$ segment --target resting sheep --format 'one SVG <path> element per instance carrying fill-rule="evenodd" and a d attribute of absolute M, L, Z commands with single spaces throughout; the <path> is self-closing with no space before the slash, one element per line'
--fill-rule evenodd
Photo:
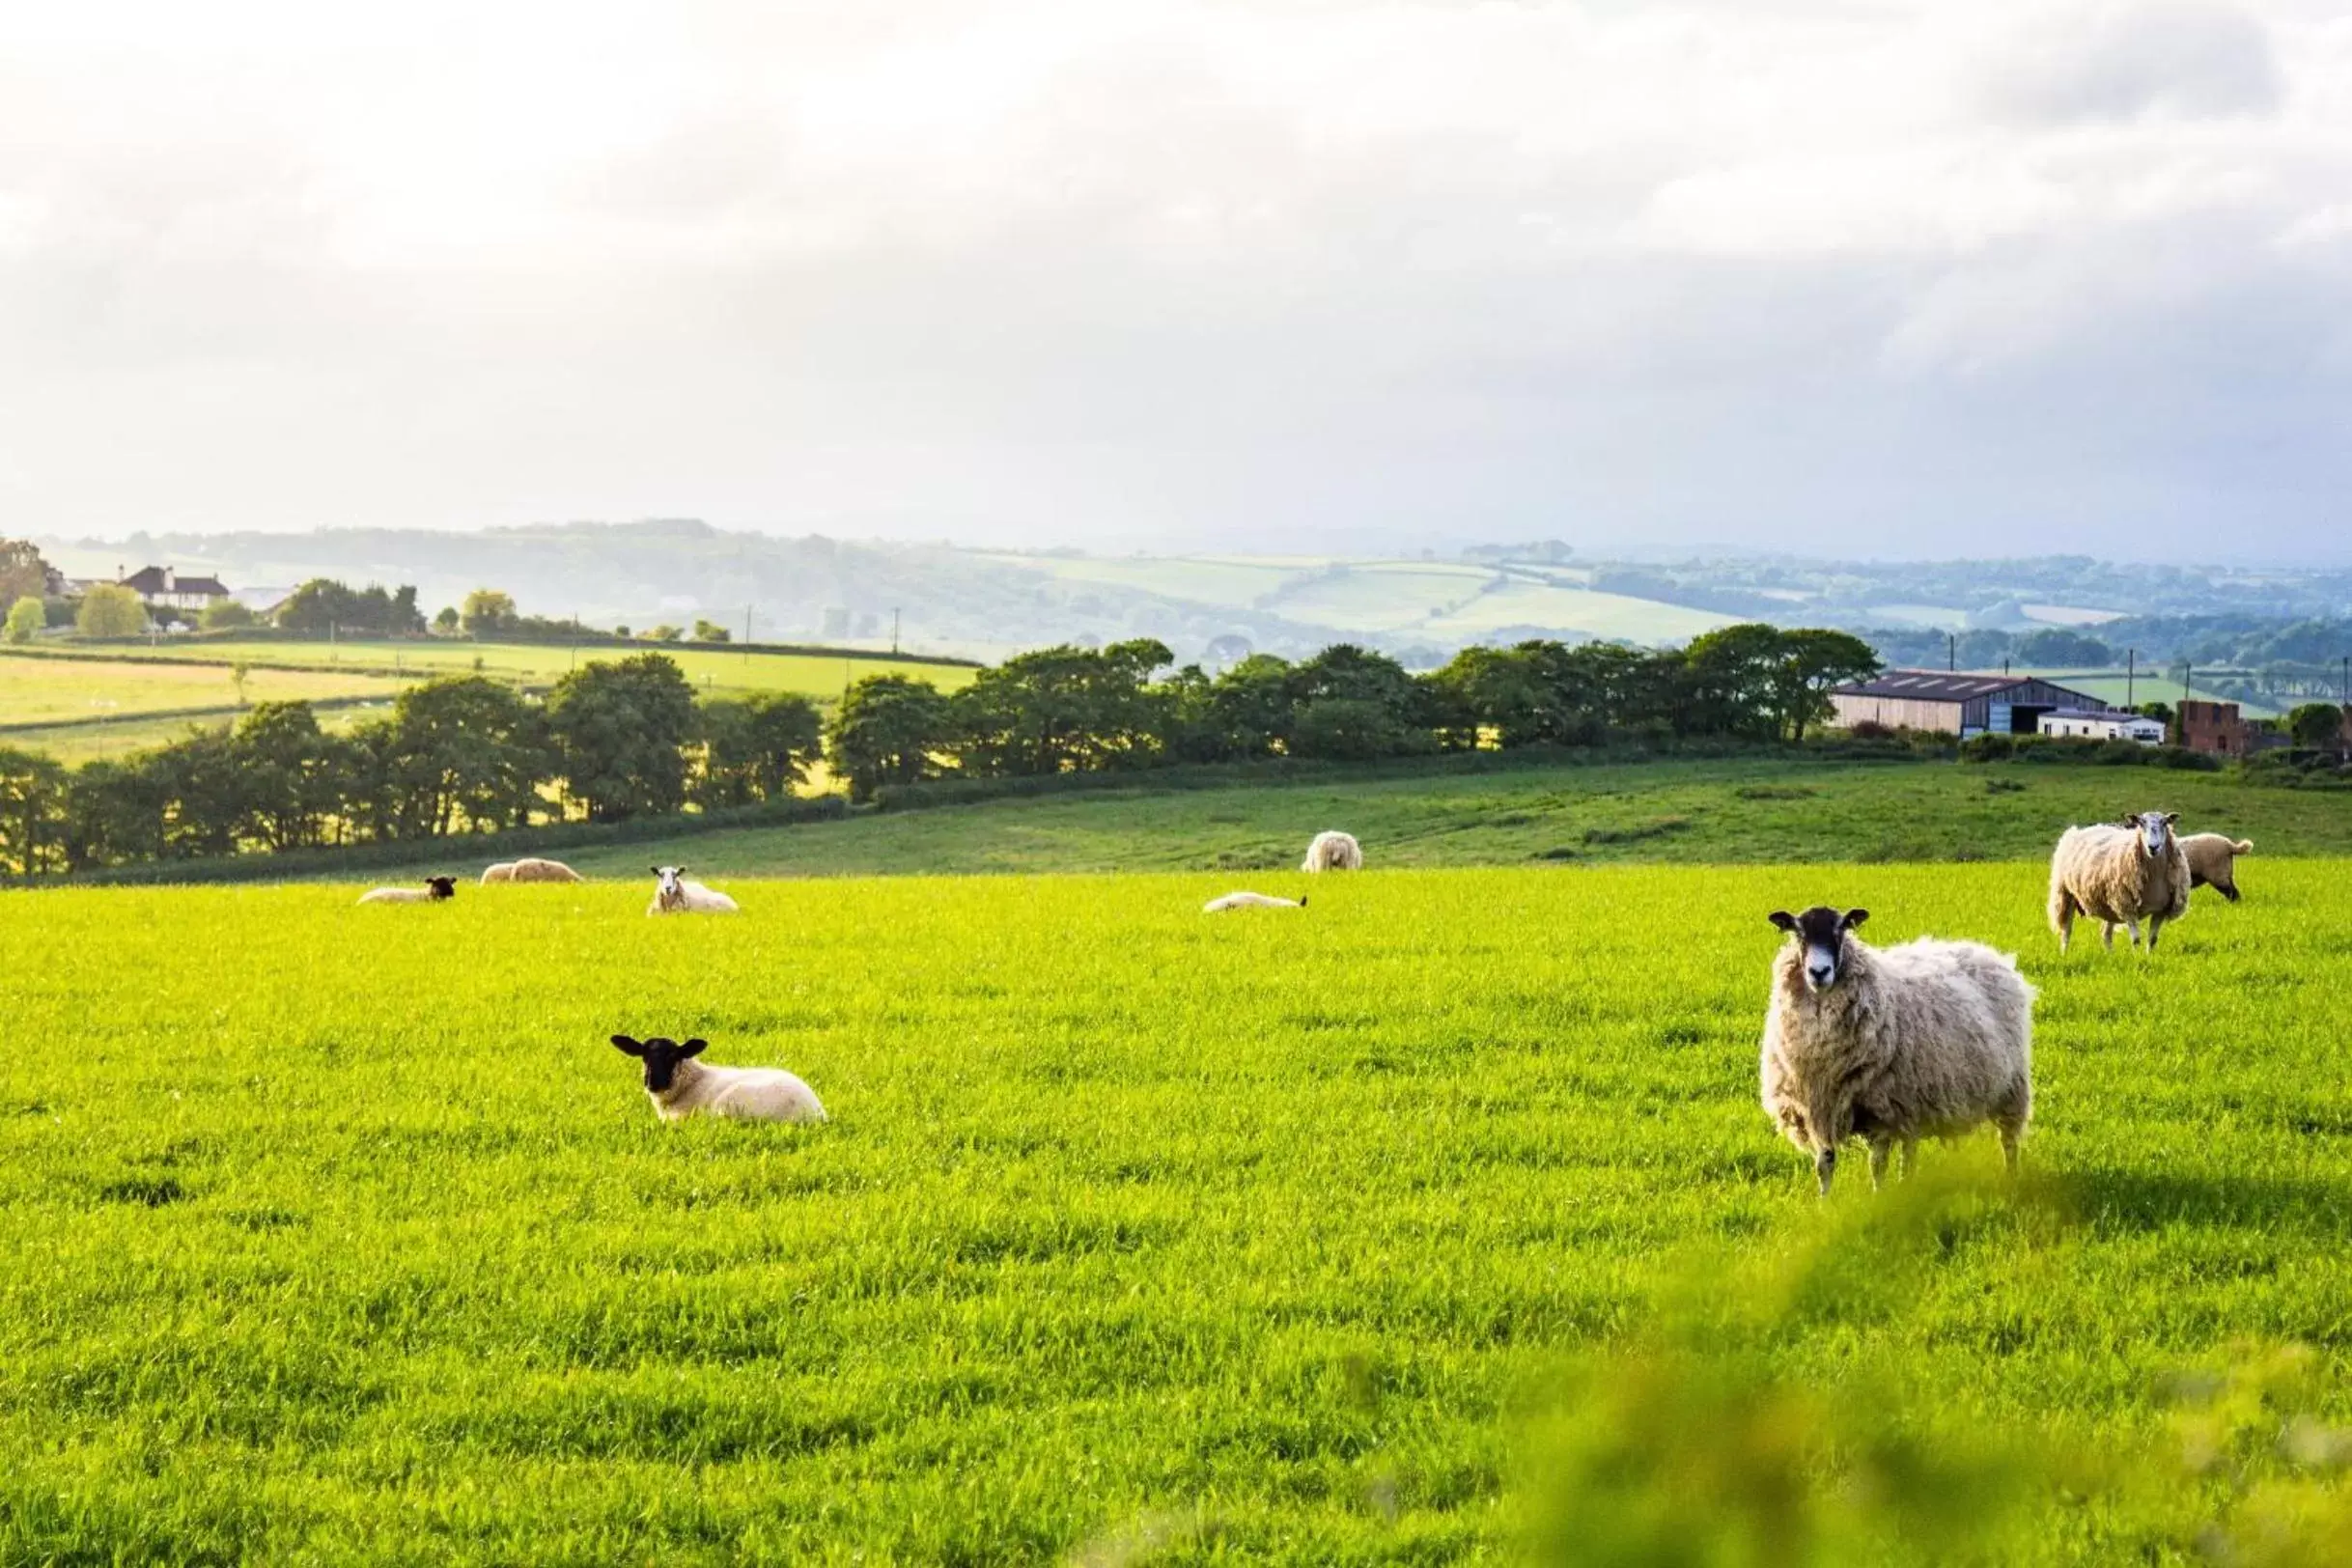
<path fill-rule="evenodd" d="M 658 881 L 656 893 L 647 910 L 648 916 L 693 912 L 740 912 L 738 904 L 726 894 L 711 889 L 699 882 L 685 880 L 683 866 L 651 867 Z"/>
<path fill-rule="evenodd" d="M 1363 860 L 1361 849 L 1357 839 L 1348 833 L 1327 830 L 1316 835 L 1308 847 L 1302 869 L 1305 873 L 1316 873 L 1328 870 L 1360 870 Z"/>
<path fill-rule="evenodd" d="M 2191 886 L 2211 885 L 2232 904 L 2241 898 L 2234 882 L 2234 857 L 2253 853 L 2253 842 L 2232 840 L 2224 834 L 2202 833 L 2179 838 L 2178 844 L 2190 869 Z"/>
<path fill-rule="evenodd" d="M 617 1049 L 643 1061 L 643 1084 L 660 1119 L 673 1122 L 697 1114 L 739 1119 L 819 1123 L 827 1117 L 814 1091 L 798 1077 L 779 1069 L 719 1067 L 694 1060 L 708 1047 L 705 1039 L 691 1038 L 682 1044 L 662 1036 L 641 1041 L 620 1033 L 609 1037 Z"/>
<path fill-rule="evenodd" d="M 357 902 L 362 905 L 373 904 L 407 904 L 445 901 L 454 898 L 455 878 L 447 876 L 427 877 L 425 889 L 386 887 L 376 888 L 361 895 Z"/>
<path fill-rule="evenodd" d="M 1913 1168 L 1918 1137 L 1958 1135 L 1989 1121 L 1998 1128 L 2012 1171 L 2030 1110 L 2030 1034 L 2033 993 L 2010 958 L 1979 943 L 1920 938 L 1886 950 L 1873 949 L 1852 934 L 1868 912 L 1815 907 L 1797 916 L 1779 910 L 1768 918 L 1793 938 L 1776 958 L 1761 1056 L 1762 1106 L 1792 1143 L 1813 1154 L 1820 1193 L 1829 1192 L 1840 1141 L 1857 1134 L 1869 1143 L 1872 1185 L 1881 1181 L 1891 1145 L 1902 1144 L 1906 1176 Z"/>
<path fill-rule="evenodd" d="M 2078 911 L 2102 923 L 2105 944 L 2111 951 L 2116 924 L 2128 925 L 2134 946 L 2140 944 L 2140 919 L 2148 919 L 2147 949 L 2152 954 L 2165 922 L 2184 916 L 2189 907 L 2190 867 L 2172 829 L 2178 813 L 2145 812 L 2126 815 L 2119 823 L 2071 827 L 2059 839 L 2052 859 L 2048 917 L 2064 952 L 2069 948 L 2072 923 Z"/>
<path fill-rule="evenodd" d="M 495 884 L 510 883 L 516 880 L 515 874 L 518 862 L 510 861 L 495 863 L 486 868 L 480 880 L 480 884 L 486 886 Z"/>
<path fill-rule="evenodd" d="M 1262 894 L 1251 891 L 1235 891 L 1212 900 L 1203 906 L 1203 912 L 1220 912 L 1248 908 L 1304 908 L 1307 902 L 1304 896 L 1296 901 Z"/>

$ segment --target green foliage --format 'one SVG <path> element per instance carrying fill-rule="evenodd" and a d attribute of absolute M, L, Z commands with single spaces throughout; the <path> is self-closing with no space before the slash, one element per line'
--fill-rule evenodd
<path fill-rule="evenodd" d="M 2086 667 L 2098 669 L 2119 661 L 2118 652 L 2095 636 L 2062 628 L 2045 628 L 2015 636 L 2008 654 L 2020 666 L 2043 668 Z"/>
<path fill-rule="evenodd" d="M 687 747 L 696 737 L 698 723 L 693 691 L 676 662 L 659 654 L 647 653 L 612 662 L 591 662 L 558 681 L 545 708 L 548 732 L 558 749 L 568 796 L 582 804 L 591 820 L 606 821 L 679 810 L 686 801 Z"/>
<path fill-rule="evenodd" d="M 418 608 L 415 588 L 407 585 L 390 593 L 378 584 L 355 592 L 340 581 L 316 577 L 300 585 L 274 612 L 277 625 L 286 630 L 315 634 L 358 635 L 406 635 L 424 632 L 426 624 Z"/>
<path fill-rule="evenodd" d="M 2334 703 L 2317 702 L 2301 705 L 2290 711 L 2286 720 L 2287 729 L 2297 745 L 2313 748 L 2335 746 L 2341 742 L 2347 724 L 2346 710 Z"/>
<path fill-rule="evenodd" d="M 62 854 L 61 831 L 65 811 L 64 770 L 47 757 L 18 749 L 0 746 L 0 874 L 29 878 L 56 868 Z"/>
<path fill-rule="evenodd" d="M 4 631 L 0 631 L 8 643 L 20 646 L 31 643 L 37 634 L 46 627 L 45 602 L 36 595 L 16 598 L 8 612 Z"/>
<path fill-rule="evenodd" d="M 705 643 L 726 643 L 731 641 L 731 634 L 725 627 L 706 619 L 697 619 L 693 624 L 692 640 Z"/>
<path fill-rule="evenodd" d="M 518 618 L 516 602 L 510 595 L 502 591 L 480 587 L 465 597 L 460 615 L 460 624 L 465 631 L 477 636 L 492 636 L 512 628 Z"/>
<path fill-rule="evenodd" d="M 433 627 L 435 631 L 444 635 L 455 633 L 462 629 L 462 619 L 460 611 L 454 606 L 445 605 L 434 616 Z"/>
<path fill-rule="evenodd" d="M 14 605 L 25 597 L 40 600 L 48 592 L 50 573 L 47 563 L 30 541 L 0 539 L 0 602 Z"/>
<path fill-rule="evenodd" d="M 76 618 L 76 629 L 82 635 L 92 637 L 125 637 L 137 635 L 147 630 L 148 617 L 144 604 L 134 590 L 116 584 L 98 584 L 85 591 Z"/>
<path fill-rule="evenodd" d="M 936 752 L 952 739 L 953 711 L 948 698 L 928 683 L 898 675 L 876 675 L 856 682 L 845 692 L 826 736 L 826 762 L 833 774 L 843 780 L 853 800 L 865 801 L 882 785 L 910 783 L 940 775 L 941 768 Z"/>
<path fill-rule="evenodd" d="M 252 610 L 240 602 L 230 599 L 212 601 L 202 612 L 199 618 L 200 629 L 208 632 L 229 630 L 248 628 L 256 624 L 257 619 Z"/>
<path fill-rule="evenodd" d="M 353 738 L 368 761 L 373 786 L 356 815 L 373 836 L 413 838 L 524 825 L 541 802 L 540 788 L 553 776 L 558 765 L 545 713 L 526 705 L 511 688 L 483 677 L 460 675 L 424 683 L 401 693 L 389 723 L 365 729 Z"/>
<path fill-rule="evenodd" d="M 706 806 L 725 808 L 788 797 L 807 776 L 809 767 L 823 754 L 822 718 L 814 703 L 797 694 L 773 693 L 742 699 L 721 699 L 703 704 L 701 714 L 705 751 L 697 794 Z"/>

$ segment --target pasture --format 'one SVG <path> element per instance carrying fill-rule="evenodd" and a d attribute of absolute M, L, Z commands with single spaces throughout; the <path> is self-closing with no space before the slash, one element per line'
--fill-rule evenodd
<path fill-rule="evenodd" d="M 944 1561 L 1446 1561 L 1508 1555 L 1537 1520 L 1557 1561 L 1629 1560 L 1626 1531 L 1689 1532 L 1724 1508 L 1788 1434 L 1734 1400 L 1661 1438 L 1616 1425 L 1694 1281 L 1719 1308 L 1790 1259 L 1824 1259 L 1742 1350 L 1761 1378 L 1828 1402 L 1834 1444 L 1774 1526 L 1869 1504 L 1851 1483 L 1877 1435 L 1916 1457 L 2010 1440 L 2100 1458 L 2024 1475 L 2000 1560 L 2189 1562 L 2253 1534 L 2282 1495 L 2340 1515 L 2320 1439 L 2352 1420 L 2342 1359 L 2352 1314 L 2352 1116 L 2339 1024 L 2352 958 L 2343 860 L 2279 860 L 2236 909 L 2199 901 L 2156 961 L 2051 947 L 2038 863 L 1378 871 L 1318 880 L 1308 910 L 1202 917 L 1230 874 L 732 882 L 742 918 L 645 920 L 647 882 L 462 891 L 450 907 L 353 909 L 348 886 L 0 893 L 12 1028 L 0 1094 L 0 1560 Z M 1753 1102 L 1772 908 L 1867 904 L 1873 940 L 1966 933 L 2019 951 L 2042 994 L 2028 1182 L 2003 1186 L 1991 1137 L 1925 1151 L 1922 1199 L 1845 1180 L 1826 1206 Z M 714 1061 L 787 1065 L 818 1087 L 835 1119 L 822 1128 L 656 1123 L 613 1031 L 709 1036 Z M 2179 1426 L 2192 1376 L 2302 1345 L 2303 1375 L 2204 1454 Z M 1927 1206 L 1901 1270 L 1881 1224 Z M 1859 1368 L 1881 1374 L 1871 1408 L 1847 1399 Z"/>

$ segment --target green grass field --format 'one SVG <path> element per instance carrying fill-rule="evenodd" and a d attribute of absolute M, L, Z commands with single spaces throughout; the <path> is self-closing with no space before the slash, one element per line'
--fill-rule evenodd
<path fill-rule="evenodd" d="M 234 711 L 239 696 L 227 667 L 188 664 L 129 664 L 110 658 L 0 657 L 0 725 L 53 725 L 144 714 L 212 708 Z M 402 686 L 398 680 L 356 672 L 316 673 L 256 666 L 248 671 L 243 693 L 248 701 L 381 696 L 388 701 Z"/>
<path fill-rule="evenodd" d="M 1787 1538 L 1815 1513 L 1866 1507 L 1854 1476 L 1904 1479 L 1997 1441 L 2097 1457 L 2021 1477 L 2020 1534 L 1987 1560 L 2189 1563 L 2249 1539 L 2282 1486 L 2335 1508 L 2321 1440 L 2352 1418 L 2341 1372 L 2352 1315 L 2352 1115 L 2341 1045 L 2347 861 L 2279 860 L 2240 907 L 2199 904 L 2155 959 L 2051 949 L 2037 864 L 1376 871 L 1318 881 L 1308 910 L 1204 918 L 1224 874 L 736 883 L 740 919 L 647 921 L 639 884 L 463 891 L 449 907 L 353 909 L 348 886 L 0 893 L 13 1037 L 0 1086 L 0 1561 L 946 1562 L 1451 1561 L 1510 1554 L 1523 1519 L 1561 1508 L 1558 1561 L 1923 1561 L 1915 1545 L 1845 1556 L 1629 1553 L 1627 1531 L 1679 1539 L 1742 1506 Z M 1925 1152 L 1924 1201 L 1844 1180 L 1827 1206 L 1753 1103 L 1771 909 L 1821 900 L 1870 906 L 1872 938 L 1969 934 L 2019 951 L 2041 994 L 2029 1185 L 2002 1186 L 1991 1137 Z M 1718 1391 L 1691 1422 L 1640 1412 L 1643 1358 L 1694 1290 L 1724 1312 L 1756 1276 L 1816 1259 L 1745 1349 L 1759 1376 L 1825 1402 L 1821 1469 L 1750 1498 L 1740 1487 L 1792 1442 L 1782 1408 Z M 656 1124 L 613 1032 L 705 1034 L 718 1062 L 787 1064 L 819 1088 L 835 1118 L 823 1128 Z M 2310 1346 L 2308 1376 L 2204 1457 L 2178 1425 L 2188 1372 Z M 1581 1371 L 1603 1378 L 1568 1459 L 1537 1434 Z M 1606 1452 L 1585 1428 L 1634 1408 Z"/>

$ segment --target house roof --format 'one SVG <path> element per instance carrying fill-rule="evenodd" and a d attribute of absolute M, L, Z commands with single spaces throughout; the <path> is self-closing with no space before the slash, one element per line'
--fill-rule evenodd
<path fill-rule="evenodd" d="M 215 578 L 176 574 L 170 587 L 166 588 L 164 568 L 150 566 L 122 579 L 122 584 L 143 595 L 151 595 L 167 592 L 226 597 L 230 591 Z"/>
<path fill-rule="evenodd" d="M 1971 674 L 1898 669 L 1889 670 L 1865 682 L 1835 687 L 1840 694 L 1901 697 L 1939 701 L 1965 702 L 2030 683 L 2032 677 Z"/>

